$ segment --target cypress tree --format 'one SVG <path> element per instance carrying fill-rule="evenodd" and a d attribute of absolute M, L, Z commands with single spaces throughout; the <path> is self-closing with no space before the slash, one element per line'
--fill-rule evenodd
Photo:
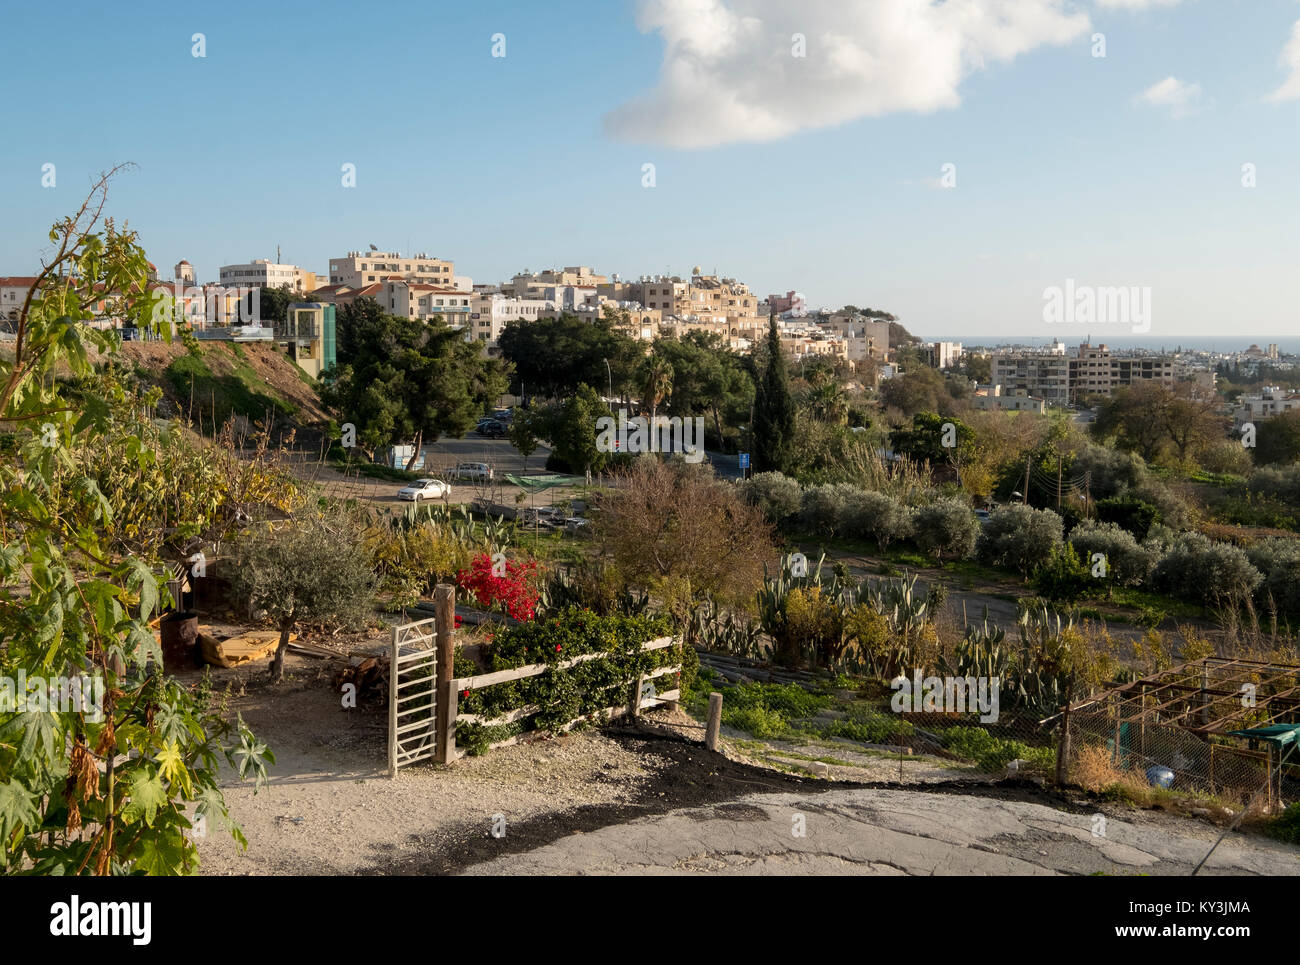
<path fill-rule="evenodd" d="M 753 425 L 753 467 L 755 472 L 784 471 L 790 461 L 795 430 L 795 406 L 791 394 L 775 314 L 770 315 L 765 369 L 757 383 Z"/>

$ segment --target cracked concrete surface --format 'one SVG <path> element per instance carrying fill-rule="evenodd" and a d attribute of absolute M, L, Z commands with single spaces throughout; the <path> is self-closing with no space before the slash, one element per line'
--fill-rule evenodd
<path fill-rule="evenodd" d="M 1131 821 L 1107 817 L 1104 836 L 1093 836 L 1093 815 L 1064 813 L 1041 805 L 983 797 L 880 789 L 848 789 L 809 796 L 796 793 L 762 794 L 715 806 L 685 809 L 571 836 L 529 852 L 501 857 L 466 868 L 465 874 L 655 874 L 806 874 L 921 875 L 1188 874 L 1206 853 L 1219 833 L 1211 827 L 1181 820 L 1138 815 Z M 1224 875 L 1294 875 L 1300 873 L 1300 849 L 1262 839 L 1230 833 L 1200 873 Z"/>

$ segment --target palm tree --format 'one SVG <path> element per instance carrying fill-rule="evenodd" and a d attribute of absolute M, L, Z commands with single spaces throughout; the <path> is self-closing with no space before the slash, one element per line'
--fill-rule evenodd
<path fill-rule="evenodd" d="M 839 424 L 844 422 L 847 416 L 848 400 L 843 387 L 834 381 L 827 381 L 815 386 L 807 393 L 806 400 L 815 418 L 821 421 Z"/>
<path fill-rule="evenodd" d="M 647 359 L 642 372 L 641 390 L 643 407 L 648 403 L 651 409 L 651 423 L 653 423 L 657 413 L 657 407 L 671 396 L 674 373 L 671 364 L 666 360 L 652 355 Z"/>

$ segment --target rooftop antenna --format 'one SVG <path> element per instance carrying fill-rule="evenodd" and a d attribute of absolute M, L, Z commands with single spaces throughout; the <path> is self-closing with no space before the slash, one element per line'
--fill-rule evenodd
<path fill-rule="evenodd" d="M 281 245 L 277 244 L 277 254 L 276 263 L 281 265 L 281 251 L 280 246 Z"/>

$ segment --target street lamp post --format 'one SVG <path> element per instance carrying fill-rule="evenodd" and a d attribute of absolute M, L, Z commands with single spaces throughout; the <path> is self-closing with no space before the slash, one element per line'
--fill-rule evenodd
<path fill-rule="evenodd" d="M 612 374 L 607 357 L 604 360 L 607 370 L 608 386 L 609 396 L 608 394 L 609 401 L 608 405 L 612 414 Z"/>

